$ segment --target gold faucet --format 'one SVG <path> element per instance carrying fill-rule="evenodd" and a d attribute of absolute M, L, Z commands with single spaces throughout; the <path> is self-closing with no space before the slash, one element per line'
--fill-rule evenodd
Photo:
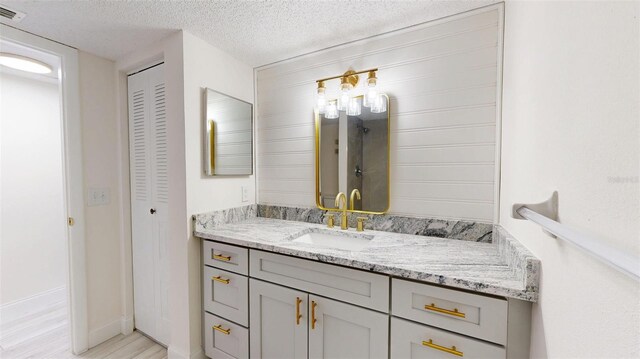
<path fill-rule="evenodd" d="M 355 198 L 358 198 L 356 199 L 361 200 L 361 195 L 358 189 L 356 188 L 357 189 L 353 189 L 350 196 L 350 208 L 351 210 L 355 210 Z"/>
<path fill-rule="evenodd" d="M 347 199 L 345 193 L 341 192 L 339 192 L 335 200 L 335 205 L 341 213 L 341 229 L 343 230 L 347 230 L 348 228 L 347 215 Z"/>

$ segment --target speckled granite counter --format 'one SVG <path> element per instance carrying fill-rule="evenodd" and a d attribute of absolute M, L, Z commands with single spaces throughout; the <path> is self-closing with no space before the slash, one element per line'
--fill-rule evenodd
<path fill-rule="evenodd" d="M 283 254 L 380 273 L 484 293 L 531 301 L 537 301 L 539 261 L 524 247 L 498 226 L 494 231 L 492 244 L 377 231 L 356 232 L 353 228 L 348 231 L 338 229 L 327 229 L 325 225 L 255 217 L 251 217 L 232 223 L 211 225 L 206 221 L 202 221 L 195 216 L 194 235 L 198 237 Z M 360 236 L 364 234 L 372 241 L 365 249 L 357 251 L 341 250 L 292 241 L 305 233 L 331 231 L 338 235 Z"/>

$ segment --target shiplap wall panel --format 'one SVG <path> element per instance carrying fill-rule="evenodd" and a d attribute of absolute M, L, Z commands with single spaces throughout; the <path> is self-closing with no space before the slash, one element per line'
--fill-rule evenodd
<path fill-rule="evenodd" d="M 475 220 L 492 223 L 495 207 L 497 132 L 499 128 L 497 107 L 499 90 L 501 49 L 500 42 L 502 7 L 498 5 L 404 30 L 375 37 L 260 68 L 256 70 L 257 176 L 258 203 L 305 207 L 315 207 L 315 161 L 313 108 L 315 99 L 316 79 L 340 74 L 350 68 L 359 69 L 378 67 L 379 86 L 390 96 L 391 118 L 391 202 L 390 213 L 403 215 Z M 339 80 L 327 82 L 327 97 L 337 97 Z M 362 75 L 357 91 L 363 92 L 366 75 Z"/>

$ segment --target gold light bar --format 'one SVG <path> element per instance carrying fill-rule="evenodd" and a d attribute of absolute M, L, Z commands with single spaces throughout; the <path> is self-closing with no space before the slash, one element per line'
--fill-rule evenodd
<path fill-rule="evenodd" d="M 360 71 L 355 72 L 357 71 L 350 70 L 341 75 L 334 76 L 317 80 L 315 81 L 318 83 L 334 79 L 342 78 L 365 73 L 378 71 L 378 68 L 373 68 L 371 69 Z"/>

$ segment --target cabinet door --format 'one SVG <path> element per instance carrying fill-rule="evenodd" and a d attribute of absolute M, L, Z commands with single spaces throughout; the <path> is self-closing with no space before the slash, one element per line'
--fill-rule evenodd
<path fill-rule="evenodd" d="M 308 297 L 307 293 L 256 280 L 251 278 L 250 283 L 250 354 L 252 358 L 263 358 L 284 359 L 307 358 L 307 315 Z"/>
<path fill-rule="evenodd" d="M 347 359 L 366 358 L 388 358 L 388 341 L 389 319 L 388 315 L 321 297 L 309 295 L 310 308 L 309 341 L 309 358 L 343 358 Z"/>

